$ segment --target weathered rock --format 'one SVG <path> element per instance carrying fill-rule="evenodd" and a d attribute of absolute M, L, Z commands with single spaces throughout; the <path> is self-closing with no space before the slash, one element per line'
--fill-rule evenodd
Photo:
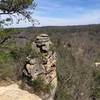
<path fill-rule="evenodd" d="M 44 72 L 42 66 L 39 64 L 39 62 L 36 60 L 36 62 L 33 65 L 32 64 L 26 64 L 26 69 L 24 69 L 25 72 L 24 73 L 27 76 L 31 76 L 32 77 L 32 80 L 36 79 L 38 77 L 38 75 Z M 28 71 L 28 72 L 27 72 Z M 26 72 L 26 73 L 25 73 Z"/>
<path fill-rule="evenodd" d="M 53 100 L 57 86 L 56 68 L 56 52 L 50 48 L 53 47 L 53 43 L 50 40 L 47 34 L 39 34 L 41 35 L 37 36 L 35 42 L 32 43 L 32 47 L 34 51 L 35 49 L 36 53 L 37 51 L 39 55 L 36 59 L 36 57 L 30 58 L 32 57 L 27 57 L 28 62 L 23 70 L 24 75 L 25 75 L 30 78 L 27 78 L 31 80 L 29 81 L 33 81 L 37 79 L 39 78 L 37 77 L 41 77 L 43 80 L 46 86 L 50 85 L 51 86 L 54 88 L 50 88 L 50 89 L 49 93 L 43 92 L 45 91 L 40 90 L 40 92 L 39 96 L 43 98 L 43 100 Z"/>
<path fill-rule="evenodd" d="M 12 85 L 5 87 L 0 87 L 0 100 L 43 100 L 41 98 L 34 94 L 30 94 L 30 93 L 24 90 L 21 90 L 17 84 L 12 84 Z"/>
<path fill-rule="evenodd" d="M 36 37 L 36 42 L 35 40 L 36 46 L 41 50 L 39 51 L 44 51 L 44 49 L 47 53 L 49 51 L 50 47 L 51 44 L 52 46 L 52 43 L 49 38 L 48 35 L 44 34 L 40 34 L 42 35 Z"/>
<path fill-rule="evenodd" d="M 30 59 L 29 61 L 31 65 L 37 64 L 36 63 L 38 59 Z"/>

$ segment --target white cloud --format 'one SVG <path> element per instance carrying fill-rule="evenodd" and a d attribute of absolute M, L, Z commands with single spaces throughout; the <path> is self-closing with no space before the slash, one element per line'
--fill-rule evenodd
<path fill-rule="evenodd" d="M 35 18 L 39 20 L 40 24 L 41 25 L 39 25 L 38 24 L 34 26 L 62 26 L 73 25 L 78 25 L 93 24 L 99 24 L 100 22 L 100 14 L 98 10 L 93 10 L 95 11 L 91 11 L 82 15 L 81 15 L 76 18 L 77 17 L 73 18 L 75 17 L 71 18 L 55 18 L 51 17 L 37 16 L 33 16 L 33 18 Z M 19 24 L 17 24 L 15 23 L 8 27 L 25 27 L 32 26 L 32 24 L 27 21 L 25 22 L 23 21 Z"/>
<path fill-rule="evenodd" d="M 40 26 L 59 26 L 74 25 L 80 25 L 91 24 L 95 24 L 100 23 L 100 14 L 98 10 L 96 11 L 92 11 L 79 16 L 76 18 L 59 18 L 45 17 L 33 16 L 36 17 L 40 22 Z"/>

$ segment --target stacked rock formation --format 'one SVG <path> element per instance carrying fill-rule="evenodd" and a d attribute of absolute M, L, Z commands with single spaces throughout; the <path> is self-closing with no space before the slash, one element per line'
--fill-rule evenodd
<path fill-rule="evenodd" d="M 27 64 L 26 62 L 25 67 L 23 71 L 24 76 L 26 76 L 28 80 L 33 81 L 37 79 L 39 78 L 37 77 L 41 77 L 44 81 L 45 85 L 51 85 L 52 87 L 51 89 L 50 87 L 50 92 L 48 93 L 46 93 L 42 91 L 41 92 L 39 96 L 44 100 L 53 100 L 55 93 L 57 85 L 56 69 L 56 53 L 54 49 L 53 43 L 50 40 L 47 34 L 39 34 L 41 35 L 37 36 L 35 42 L 32 43 L 32 47 L 34 51 L 35 50 L 37 52 L 38 56 L 36 57 L 32 56 L 34 57 L 27 57 Z"/>

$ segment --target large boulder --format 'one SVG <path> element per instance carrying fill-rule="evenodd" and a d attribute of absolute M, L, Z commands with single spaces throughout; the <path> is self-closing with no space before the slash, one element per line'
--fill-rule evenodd
<path fill-rule="evenodd" d="M 17 84 L 13 84 L 5 87 L 0 87 L 0 100 L 43 100 L 41 98 L 34 94 L 30 94 L 30 93 L 24 90 L 21 90 Z"/>

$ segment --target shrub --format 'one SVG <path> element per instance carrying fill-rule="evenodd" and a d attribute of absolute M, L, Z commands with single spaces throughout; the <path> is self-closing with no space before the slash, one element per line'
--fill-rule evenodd
<path fill-rule="evenodd" d="M 10 54 L 11 53 L 5 53 L 7 52 L 0 51 L 0 77 L 1 79 L 5 79 L 7 77 L 12 77 L 14 73 L 14 65 L 13 60 Z"/>
<path fill-rule="evenodd" d="M 31 85 L 36 92 L 38 92 L 42 91 L 48 93 L 49 93 L 51 88 L 54 88 L 50 85 L 52 84 L 47 84 L 49 85 L 45 84 L 44 80 L 40 77 L 38 77 L 38 78 L 32 81 Z"/>
<path fill-rule="evenodd" d="M 0 31 L 0 38 L 3 38 L 9 34 L 1 30 Z"/>
<path fill-rule="evenodd" d="M 32 57 L 37 57 L 38 55 L 36 50 L 34 49 L 32 49 L 31 44 L 32 43 L 27 43 L 25 47 L 23 48 L 15 48 L 11 50 L 11 54 L 14 59 L 17 60 L 20 58 L 25 59 L 27 56 L 32 55 Z"/>
<path fill-rule="evenodd" d="M 71 97 L 71 96 L 67 94 L 64 90 L 65 89 L 58 91 L 58 95 L 60 95 L 56 97 L 55 95 L 56 100 L 72 100 L 70 99 Z"/>
<path fill-rule="evenodd" d="M 95 70 L 94 75 L 94 83 L 93 81 L 94 85 L 93 83 L 93 90 L 92 88 L 93 94 L 93 96 L 97 97 L 95 98 L 100 98 L 100 70 Z"/>
<path fill-rule="evenodd" d="M 0 51 L 0 64 L 5 64 L 9 63 L 9 64 L 13 62 L 13 59 L 10 53 L 11 52 Z"/>

